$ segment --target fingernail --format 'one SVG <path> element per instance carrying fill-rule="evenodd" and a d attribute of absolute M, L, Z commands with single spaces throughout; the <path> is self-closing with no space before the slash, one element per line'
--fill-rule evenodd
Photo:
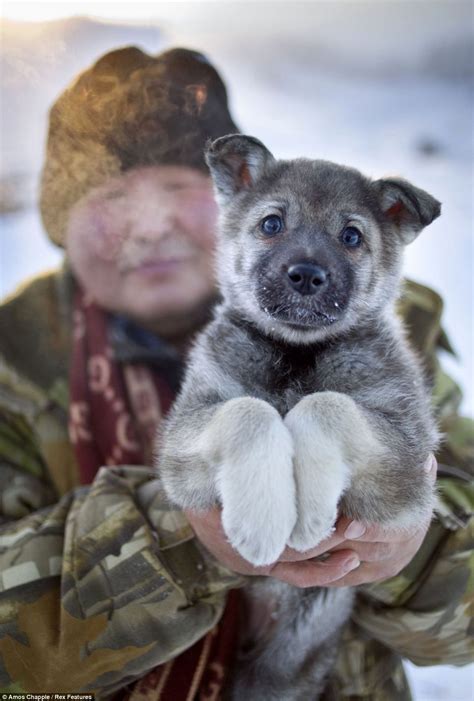
<path fill-rule="evenodd" d="M 366 527 L 361 523 L 357 521 L 352 521 L 347 528 L 344 533 L 345 537 L 352 540 L 361 537 L 366 531 Z"/>
<path fill-rule="evenodd" d="M 430 473 L 433 468 L 434 464 L 435 457 L 431 454 L 426 461 L 423 467 L 423 468 L 426 473 Z"/>
<path fill-rule="evenodd" d="M 344 563 L 344 570 L 347 571 L 347 572 L 357 568 L 360 564 L 360 560 L 357 556 L 353 556 L 348 560 Z"/>

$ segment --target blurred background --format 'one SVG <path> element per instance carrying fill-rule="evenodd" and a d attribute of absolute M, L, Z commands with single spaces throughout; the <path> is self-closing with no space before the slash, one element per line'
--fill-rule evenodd
<path fill-rule="evenodd" d="M 242 131 L 260 137 L 276 156 L 323 158 L 351 165 L 374 177 L 398 173 L 436 196 L 443 204 L 443 215 L 406 250 L 405 274 L 436 289 L 445 299 L 445 327 L 458 356 L 442 358 L 446 368 L 465 390 L 464 412 L 473 415 L 473 259 L 473 3 L 456 0 L 371 0 L 295 2 L 176 1 L 172 2 L 20 2 L 2 2 L 1 45 L 0 296 L 10 293 L 26 277 L 59 264 L 62 255 L 44 236 L 36 205 L 37 184 L 44 151 L 48 106 L 75 75 L 109 49 L 134 44 L 151 53 L 179 45 L 207 52 L 227 82 L 233 114 Z M 417 669 L 408 665 L 417 701 L 468 701 L 474 697 L 472 669 L 445 668 Z"/>

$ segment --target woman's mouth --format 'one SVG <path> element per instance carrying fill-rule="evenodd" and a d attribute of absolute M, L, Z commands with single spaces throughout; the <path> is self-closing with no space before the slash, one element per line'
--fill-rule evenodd
<path fill-rule="evenodd" d="M 176 272 L 179 268 L 191 260 L 191 256 L 174 256 L 172 257 L 147 259 L 131 266 L 127 266 L 124 271 L 127 273 L 136 273 L 140 275 L 149 277 L 158 276 L 162 276 Z"/>

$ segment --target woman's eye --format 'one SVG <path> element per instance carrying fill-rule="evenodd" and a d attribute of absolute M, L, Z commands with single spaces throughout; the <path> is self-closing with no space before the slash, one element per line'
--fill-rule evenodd
<path fill-rule="evenodd" d="M 360 231 L 356 227 L 352 226 L 347 226 L 343 231 L 341 237 L 343 244 L 348 247 L 356 247 L 360 245 L 362 241 L 362 235 Z"/>
<path fill-rule="evenodd" d="M 260 226 L 261 231 L 268 236 L 272 236 L 277 234 L 281 232 L 283 228 L 283 222 L 280 216 L 275 215 L 271 215 L 266 217 L 261 221 Z"/>
<path fill-rule="evenodd" d="M 122 198 L 126 195 L 125 191 L 121 189 L 114 189 L 116 190 L 111 190 L 105 193 L 104 198 L 107 200 L 116 200 Z"/>

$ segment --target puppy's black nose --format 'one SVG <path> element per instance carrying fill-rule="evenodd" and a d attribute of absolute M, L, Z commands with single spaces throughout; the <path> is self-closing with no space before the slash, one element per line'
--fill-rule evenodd
<path fill-rule="evenodd" d="M 288 276 L 291 287 L 303 295 L 308 295 L 315 294 L 326 282 L 328 275 L 327 271 L 317 265 L 308 262 L 293 264 L 288 270 Z"/>

